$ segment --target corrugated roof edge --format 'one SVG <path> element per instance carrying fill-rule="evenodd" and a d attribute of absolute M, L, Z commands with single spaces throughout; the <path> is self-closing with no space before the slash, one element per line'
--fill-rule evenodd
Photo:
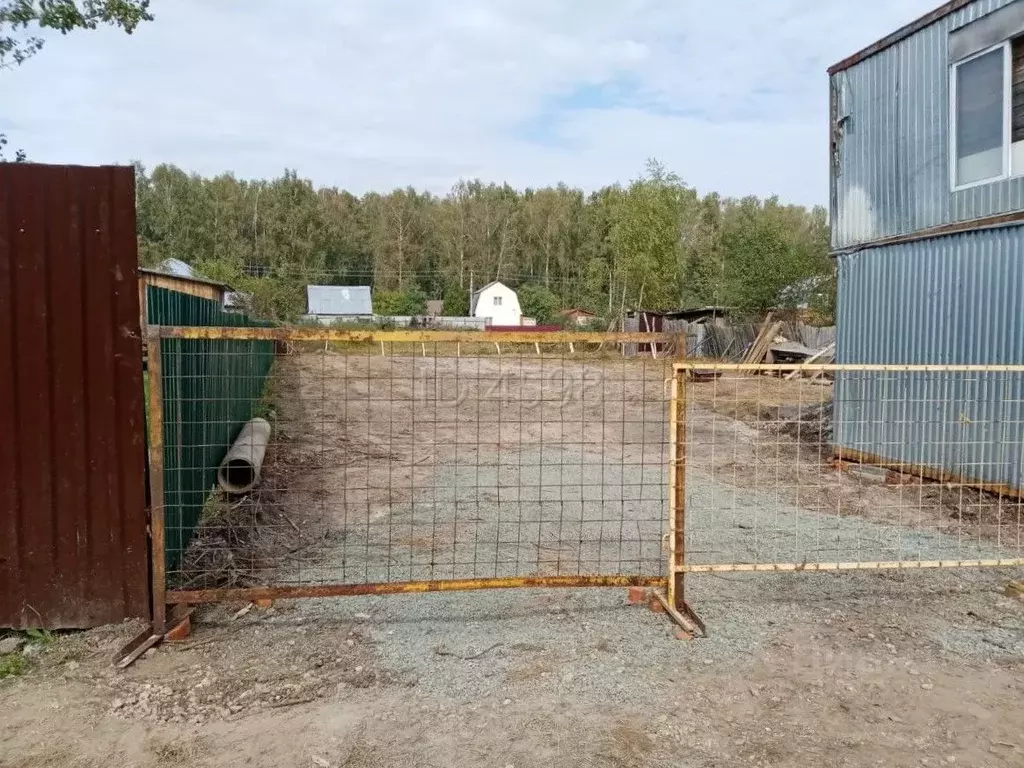
<path fill-rule="evenodd" d="M 216 286 L 230 291 L 234 290 L 230 285 L 222 282 L 202 277 L 190 276 L 185 276 L 154 269 L 139 267 L 137 271 L 141 274 L 148 274 L 173 278 L 186 281 L 190 281 L 205 284 Z"/>
<path fill-rule="evenodd" d="M 884 37 L 867 47 L 829 67 L 827 71 L 830 76 L 847 69 L 862 61 L 883 51 L 947 16 L 968 5 L 976 0 L 949 0 L 949 1 Z"/>

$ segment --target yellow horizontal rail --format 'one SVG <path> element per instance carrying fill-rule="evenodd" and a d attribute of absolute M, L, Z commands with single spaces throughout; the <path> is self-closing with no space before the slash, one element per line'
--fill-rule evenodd
<path fill-rule="evenodd" d="M 656 333 L 635 333 L 512 331 L 455 331 L 433 330 L 416 331 L 408 330 L 357 330 L 305 327 L 278 327 L 274 328 L 238 327 L 148 326 L 148 335 L 152 338 L 168 338 L 214 340 L 246 340 L 362 342 L 462 343 L 597 344 L 671 342 L 676 338 L 672 334 Z"/>
<path fill-rule="evenodd" d="M 592 587 L 667 586 L 667 578 L 662 576 L 596 575 L 569 575 L 565 576 L 538 576 L 508 577 L 354 584 L 323 584 L 253 587 L 236 587 L 190 590 L 169 590 L 166 595 L 167 602 L 173 604 L 185 603 L 193 604 L 231 600 L 289 599 L 438 592 L 523 588 L 575 588 Z"/>
<path fill-rule="evenodd" d="M 781 373 L 798 371 L 807 372 L 902 372 L 947 373 L 959 372 L 970 373 L 1024 373 L 1024 364 L 1007 365 L 937 364 L 796 364 L 728 363 L 708 361 L 685 360 L 674 363 L 674 369 L 678 372 L 692 371 L 707 372 L 774 372 Z"/>
<path fill-rule="evenodd" d="M 947 568 L 1014 567 L 1024 566 L 1024 557 L 1003 559 L 904 561 L 825 562 L 807 563 L 758 563 L 712 564 L 706 565 L 688 564 L 671 569 L 676 573 L 766 572 L 836 571 L 859 570 L 906 570 Z"/>

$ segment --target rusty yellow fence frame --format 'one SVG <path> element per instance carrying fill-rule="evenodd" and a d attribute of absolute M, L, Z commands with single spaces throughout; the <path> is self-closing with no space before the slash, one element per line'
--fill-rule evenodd
<path fill-rule="evenodd" d="M 664 574 L 657 576 L 638 576 L 615 574 L 595 574 L 403 581 L 377 583 L 288 585 L 260 587 L 168 590 L 166 580 L 164 500 L 164 476 L 163 369 L 160 339 L 272 341 L 289 342 L 418 343 L 565 345 L 574 350 L 577 345 L 674 344 L 681 342 L 677 334 L 633 332 L 454 331 L 442 330 L 362 330 L 321 327 L 218 327 L 148 326 L 149 409 L 152 579 L 154 632 L 164 631 L 169 607 L 228 600 L 256 600 L 435 592 L 530 587 L 641 587 L 662 589 L 665 594 L 655 593 L 673 619 L 689 630 L 704 628 L 688 610 L 682 592 L 683 570 L 675 566 L 683 563 L 684 445 L 675 439 L 677 425 L 683 425 L 685 414 L 684 391 L 674 382 L 670 406 L 672 439 L 671 480 L 673 493 L 669 523 L 671 553 Z"/>
<path fill-rule="evenodd" d="M 864 570 L 911 570 L 949 568 L 1016 567 L 1024 566 L 1024 557 L 1006 558 L 876 561 L 841 561 L 766 563 L 728 563 L 700 564 L 687 562 L 685 546 L 686 494 L 686 431 L 688 382 L 693 373 L 717 375 L 727 373 L 754 375 L 768 373 L 775 375 L 791 374 L 858 373 L 1003 373 L 1024 374 L 1024 365 L 914 364 L 816 364 L 725 363 L 690 359 L 673 363 L 671 410 L 670 450 L 672 470 L 670 474 L 671 490 L 670 496 L 671 544 L 669 598 L 674 605 L 684 608 L 683 579 L 687 573 L 766 572 L 818 572 Z M 844 459 L 845 452 L 836 455 Z M 985 489 L 982 483 L 975 486 Z"/>

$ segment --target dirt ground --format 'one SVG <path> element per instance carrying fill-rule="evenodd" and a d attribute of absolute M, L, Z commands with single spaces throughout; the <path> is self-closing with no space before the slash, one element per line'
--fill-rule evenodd
<path fill-rule="evenodd" d="M 1011 573 L 965 574 L 763 576 L 726 582 L 710 576 L 691 579 L 691 596 L 713 629 L 709 639 L 678 641 L 664 616 L 626 603 L 622 590 L 524 591 L 284 603 L 231 620 L 239 605 L 204 610 L 187 642 L 162 646 L 125 672 L 114 672 L 108 658 L 135 627 L 112 627 L 55 639 L 20 679 L 0 681 L 0 765 L 5 766 L 282 766 L 807 766 L 1018 766 L 1024 764 L 1020 708 L 1024 698 L 1024 604 L 1001 593 Z"/>
<path fill-rule="evenodd" d="M 24 675 L 0 681 L 0 766 L 131 766 L 499 766 L 1024 766 L 1024 601 L 1010 583 L 1023 577 L 1021 569 L 759 574 L 690 574 L 686 596 L 711 629 L 708 638 L 680 640 L 666 616 L 632 604 L 621 589 L 517 590 L 276 602 L 269 610 L 233 602 L 200 608 L 187 641 L 159 646 L 122 673 L 109 660 L 141 627 L 131 624 L 57 636 L 31 646 Z M 257 582 L 295 583 L 585 572 L 662 573 L 667 502 L 666 368 L 655 362 L 345 356 L 298 354 L 277 373 L 267 498 L 275 513 L 261 524 L 292 541 L 272 562 L 249 562 L 240 574 Z M 826 400 L 828 387 L 768 380 L 738 383 L 728 393 L 691 387 L 687 474 L 688 554 L 694 563 L 785 562 L 802 558 L 929 558 L 950 553 L 1004 553 L 1013 540 L 1001 501 L 924 484 L 886 484 L 887 475 L 829 468 L 817 442 L 782 433 L 779 408 Z"/>

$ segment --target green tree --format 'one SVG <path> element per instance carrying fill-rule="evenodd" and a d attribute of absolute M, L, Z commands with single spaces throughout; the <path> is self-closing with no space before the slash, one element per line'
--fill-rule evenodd
<path fill-rule="evenodd" d="M 715 303 L 755 313 L 785 301 L 782 290 L 813 276 L 825 276 L 821 289 L 810 292 L 808 303 L 821 304 L 826 315 L 833 294 L 826 211 L 750 197 L 738 201 L 710 193 L 701 196 L 656 162 L 626 188 L 611 184 L 588 195 L 564 185 L 520 192 L 507 186 L 463 180 L 443 198 L 409 188 L 357 196 L 336 188 L 318 188 L 289 169 L 275 179 L 241 180 L 229 173 L 207 178 L 165 164 L 148 171 L 137 164 L 137 213 L 141 260 L 150 265 L 172 256 L 253 295 L 262 315 L 288 320 L 304 313 L 306 285 L 370 285 L 375 293 L 375 309 L 382 314 L 421 314 L 425 298 L 443 298 L 447 315 L 467 315 L 470 283 L 478 287 L 497 277 L 520 287 L 524 312 L 546 322 L 562 307 L 581 306 L 610 321 L 639 304 L 668 307 Z"/>
<path fill-rule="evenodd" d="M 534 318 L 540 323 L 547 323 L 553 320 L 561 307 L 559 299 L 553 292 L 543 285 L 528 284 L 519 288 L 517 292 L 522 313 L 525 316 Z"/>
<path fill-rule="evenodd" d="M 470 309 L 470 298 L 467 290 L 461 288 L 454 284 L 448 288 L 444 294 L 443 314 L 446 316 L 457 317 L 464 317 L 469 315 Z"/>
<path fill-rule="evenodd" d="M 614 251 L 613 268 L 615 279 L 623 288 L 626 306 L 673 307 L 679 303 L 677 254 L 680 211 L 684 199 L 694 195 L 676 175 L 667 171 L 658 161 L 650 160 L 646 175 L 632 182 L 615 210 L 615 217 L 610 236 Z"/>
<path fill-rule="evenodd" d="M 800 207 L 780 205 L 776 197 L 761 201 L 753 197 L 727 203 L 722 222 L 721 247 L 725 255 L 724 293 L 727 304 L 755 315 L 786 302 L 785 290 L 811 277 L 831 274 L 831 263 L 828 253 L 828 232 L 824 209 L 815 209 L 809 212 Z"/>
<path fill-rule="evenodd" d="M 373 309 L 375 315 L 401 316 L 420 315 L 425 313 L 426 305 L 426 296 L 416 288 L 408 291 L 374 291 L 373 296 Z"/>
<path fill-rule="evenodd" d="M 150 21 L 153 17 L 148 11 L 150 0 L 19 0 L 0 0 L 0 70 L 20 65 L 43 49 L 45 40 L 34 33 L 34 29 L 53 29 L 64 35 L 78 29 L 92 30 L 100 26 L 113 25 L 131 34 L 142 21 Z M 0 133 L 0 161 L 8 142 L 6 135 Z M 25 161 L 25 155 L 23 150 L 16 150 L 15 162 Z"/>

